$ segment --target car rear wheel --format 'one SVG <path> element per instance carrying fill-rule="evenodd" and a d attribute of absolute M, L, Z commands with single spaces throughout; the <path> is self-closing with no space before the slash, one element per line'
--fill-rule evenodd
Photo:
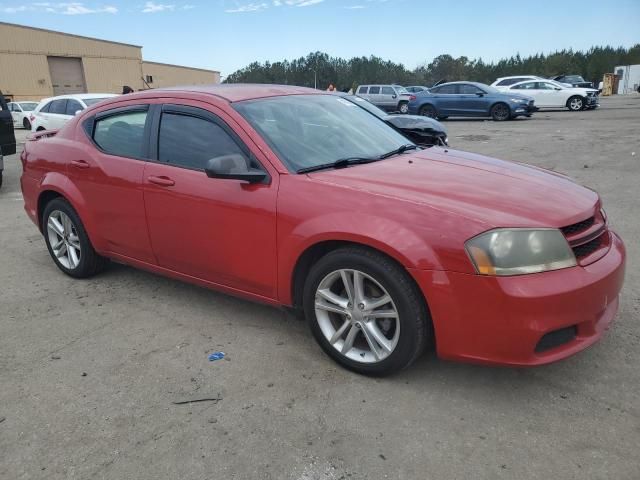
<path fill-rule="evenodd" d="M 31 124 L 28 118 L 25 117 L 23 120 L 23 127 L 28 130 L 31 130 Z"/>
<path fill-rule="evenodd" d="M 47 248 L 56 265 L 65 273 L 76 278 L 86 278 L 94 275 L 103 270 L 107 263 L 106 259 L 95 252 L 84 227 L 77 213 L 67 201 L 61 198 L 56 198 L 46 205 L 43 215 L 43 229 Z"/>
<path fill-rule="evenodd" d="M 421 294 L 405 270 L 387 257 L 375 251 L 357 247 L 347 247 L 329 253 L 313 266 L 305 283 L 304 296 L 304 311 L 315 337 L 325 352 L 344 367 L 362 374 L 375 375 L 391 374 L 408 366 L 422 353 L 430 335 L 430 322 L 426 306 Z"/>
<path fill-rule="evenodd" d="M 504 121 L 509 119 L 511 115 L 510 109 L 507 104 L 501 103 L 496 103 L 491 109 L 491 116 L 494 121 Z"/>
<path fill-rule="evenodd" d="M 567 107 L 568 107 L 570 111 L 579 111 L 583 109 L 584 105 L 584 100 L 582 97 L 578 96 L 573 96 L 568 99 L 567 103 Z"/>
<path fill-rule="evenodd" d="M 399 105 L 399 109 L 400 113 L 405 114 L 407 114 L 409 110 L 409 107 L 407 102 L 401 102 Z"/>
<path fill-rule="evenodd" d="M 435 118 L 437 117 L 437 113 L 436 108 L 429 104 L 422 106 L 419 111 L 420 116 L 425 116 L 431 118 Z"/>

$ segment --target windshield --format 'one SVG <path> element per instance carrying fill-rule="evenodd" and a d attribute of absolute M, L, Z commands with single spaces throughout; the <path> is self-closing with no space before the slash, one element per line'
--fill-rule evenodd
<path fill-rule="evenodd" d="M 33 111 L 37 107 L 38 103 L 36 102 L 20 102 L 19 104 L 23 111 Z"/>
<path fill-rule="evenodd" d="M 356 96 L 348 96 L 344 98 L 354 103 L 368 111 L 379 118 L 383 119 L 389 115 L 384 111 L 363 98 Z"/>
<path fill-rule="evenodd" d="M 292 172 L 349 158 L 375 158 L 409 143 L 407 139 L 385 123 L 348 100 L 330 95 L 292 95 L 239 102 L 233 106 L 261 135 L 288 168 Z"/>
<path fill-rule="evenodd" d="M 87 106 L 88 107 L 107 99 L 107 97 L 102 97 L 104 98 L 98 98 L 82 99 L 82 100 Z"/>
<path fill-rule="evenodd" d="M 565 81 L 578 83 L 579 82 L 585 82 L 583 78 L 584 77 L 582 77 L 578 75 L 571 75 L 564 77 L 564 79 Z"/>

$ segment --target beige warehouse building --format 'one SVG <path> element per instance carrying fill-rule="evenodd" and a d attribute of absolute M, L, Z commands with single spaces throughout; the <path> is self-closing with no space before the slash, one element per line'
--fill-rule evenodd
<path fill-rule="evenodd" d="M 5 96 L 13 100 L 38 100 L 56 95 L 72 93 L 121 93 L 123 84 L 136 90 L 174 86 L 219 83 L 221 74 L 217 71 L 143 61 L 141 46 L 132 45 L 0 22 L 0 88 Z"/>

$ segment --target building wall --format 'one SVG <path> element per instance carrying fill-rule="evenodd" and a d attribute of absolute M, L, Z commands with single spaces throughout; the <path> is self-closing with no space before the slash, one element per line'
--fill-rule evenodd
<path fill-rule="evenodd" d="M 81 57 L 87 89 L 90 93 L 121 93 L 123 85 L 128 85 L 137 90 L 143 88 L 141 47 L 98 40 L 56 32 L 8 24 L 0 22 L 0 88 L 5 95 L 11 96 L 16 100 L 39 99 L 53 95 L 53 91 L 47 56 Z"/>
<path fill-rule="evenodd" d="M 153 82 L 149 84 L 149 87 L 154 88 L 170 87 L 184 85 L 216 84 L 220 82 L 220 73 L 215 71 L 199 69 L 159 63 L 143 61 L 142 68 L 144 76 L 153 76 Z"/>

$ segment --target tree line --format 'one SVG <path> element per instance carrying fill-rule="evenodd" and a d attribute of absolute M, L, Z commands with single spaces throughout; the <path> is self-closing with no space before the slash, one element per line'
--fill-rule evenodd
<path fill-rule="evenodd" d="M 455 58 L 447 54 L 437 56 L 432 62 L 423 64 L 411 71 L 403 65 L 374 56 L 345 59 L 331 56 L 318 51 L 297 59 L 274 62 L 255 62 L 231 74 L 225 79 L 224 83 L 264 83 L 287 84 L 325 89 L 332 83 L 339 90 L 347 90 L 361 84 L 373 83 L 430 86 L 441 80 L 451 81 L 462 80 L 476 81 L 489 84 L 499 77 L 524 74 L 548 77 L 563 74 L 578 74 L 597 85 L 605 73 L 612 73 L 616 65 L 640 64 L 640 43 L 630 48 L 593 47 L 586 51 L 562 50 L 547 54 L 541 53 L 525 57 L 518 55 L 488 63 L 479 58 L 474 60 L 464 56 Z"/>

